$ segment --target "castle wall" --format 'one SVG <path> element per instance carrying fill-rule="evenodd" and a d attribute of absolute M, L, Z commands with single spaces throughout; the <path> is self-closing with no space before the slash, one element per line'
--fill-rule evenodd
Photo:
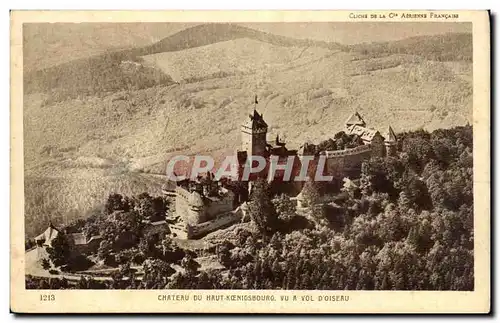
<path fill-rule="evenodd" d="M 242 214 L 243 214 L 241 210 L 237 210 L 235 211 L 231 211 L 220 215 L 215 219 L 198 224 L 194 225 L 176 224 L 170 224 L 169 227 L 170 232 L 177 238 L 182 239 L 190 239 L 196 237 L 200 237 L 214 231 L 228 226 L 241 221 Z"/>
<path fill-rule="evenodd" d="M 218 214 L 232 211 L 233 207 L 233 200 L 234 198 L 232 194 L 228 194 L 219 200 L 214 200 L 210 202 L 207 206 L 205 211 L 207 220 L 210 220 L 216 217 Z"/>
<path fill-rule="evenodd" d="M 229 212 L 218 216 L 215 220 L 205 222 L 194 226 L 188 226 L 187 238 L 198 237 L 209 233 L 216 230 L 230 225 L 238 222 L 241 220 L 241 216 L 240 212 Z"/>
<path fill-rule="evenodd" d="M 372 153 L 371 145 L 363 145 L 355 148 L 336 151 L 326 151 L 325 154 L 327 158 L 325 169 L 325 175 L 330 175 L 339 180 L 345 177 L 357 177 L 360 175 L 362 162 L 369 159 Z"/>
<path fill-rule="evenodd" d="M 204 221 L 205 215 L 203 209 L 197 210 L 193 210 L 189 204 L 189 198 L 191 194 L 189 191 L 181 187 L 176 187 L 176 197 L 175 201 L 176 213 L 181 216 L 186 223 L 195 224 L 199 223 Z"/>
<path fill-rule="evenodd" d="M 216 218 L 218 214 L 229 212 L 233 210 L 234 196 L 229 190 L 225 195 L 220 198 L 215 199 L 205 198 L 205 206 L 195 209 L 189 204 L 189 200 L 192 193 L 181 187 L 176 187 L 176 195 L 175 204 L 176 212 L 187 224 L 196 225 Z"/>

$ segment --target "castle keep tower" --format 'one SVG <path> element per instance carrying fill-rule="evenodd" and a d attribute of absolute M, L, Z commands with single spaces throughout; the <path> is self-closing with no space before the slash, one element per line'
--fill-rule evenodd
<path fill-rule="evenodd" d="M 266 140 L 268 127 L 267 123 L 263 120 L 263 115 L 258 113 L 255 106 L 253 113 L 249 115 L 249 120 L 243 124 L 241 128 L 242 136 L 242 145 L 241 150 L 247 153 L 248 156 L 257 155 L 263 156 L 266 150 Z M 255 99 L 255 105 L 257 104 L 257 96 Z"/>

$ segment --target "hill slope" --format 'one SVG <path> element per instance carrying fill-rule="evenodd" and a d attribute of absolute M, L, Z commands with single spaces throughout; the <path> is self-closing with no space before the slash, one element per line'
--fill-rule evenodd
<path fill-rule="evenodd" d="M 142 90 L 122 91 L 99 98 L 78 99 L 40 106 L 44 99 L 31 96 L 27 99 L 25 127 L 26 149 L 26 163 L 35 164 L 51 150 L 55 156 L 97 156 L 117 162 L 125 161 L 134 168 L 147 169 L 163 161 L 167 153 L 189 152 L 233 151 L 239 144 L 239 127 L 252 107 L 253 97 L 256 91 L 260 98 L 259 111 L 263 112 L 270 127 L 271 137 L 280 132 L 286 135 L 291 145 L 297 147 L 306 140 L 316 141 L 331 135 L 342 128 L 345 120 L 354 109 L 358 109 L 370 126 L 383 129 L 390 123 L 396 131 L 420 128 L 432 129 L 470 122 L 472 115 L 472 100 L 471 67 L 469 63 L 433 62 L 410 55 L 394 55 L 381 58 L 361 60 L 349 53 L 337 52 L 316 58 L 304 63 L 273 69 L 260 70 L 256 73 L 215 78 L 192 83 L 158 86 Z M 238 64 L 246 64 L 244 60 L 239 60 Z"/>
<path fill-rule="evenodd" d="M 24 103 L 24 121 L 26 192 L 26 220 L 32 222 L 51 214 L 82 214 L 91 205 L 101 203 L 108 192 L 132 185 L 124 191 L 147 189 L 158 186 L 164 179 L 157 177 L 153 182 L 147 172 L 164 173 L 166 159 L 172 154 L 210 153 L 216 156 L 232 153 L 240 144 L 240 125 L 251 111 L 255 93 L 259 96 L 259 109 L 270 126 L 269 139 L 280 133 L 286 136 L 290 148 L 297 148 L 306 140 L 318 142 L 332 136 L 343 127 L 343 123 L 355 108 L 360 112 L 371 128 L 384 129 L 390 124 L 396 132 L 420 128 L 433 129 L 465 124 L 472 121 L 472 64 L 466 61 L 437 62 L 412 52 L 371 56 L 355 51 L 341 51 L 318 46 L 280 46 L 277 39 L 272 42 L 242 36 L 246 32 L 229 28 L 237 39 L 212 38 L 209 45 L 202 45 L 204 40 L 181 42 L 182 38 L 163 43 L 161 49 L 178 49 L 184 46 L 196 46 L 177 51 L 146 55 L 145 59 L 122 52 L 113 54 L 111 63 L 101 60 L 105 71 L 107 65 L 121 72 L 95 79 L 96 71 L 90 72 L 83 78 L 69 72 L 87 68 L 90 60 L 79 60 L 74 64 L 56 66 L 58 73 L 43 74 L 54 79 L 43 91 L 52 92 L 70 87 L 75 95 L 82 95 L 82 88 L 115 78 L 120 86 L 110 86 L 108 91 L 96 96 L 90 90 L 85 97 L 62 96 L 53 101 L 48 93 L 26 93 Z M 130 86 L 143 76 L 141 69 L 160 74 L 165 82 L 154 82 L 143 88 Z M 191 80 L 178 85 L 155 65 L 165 64 L 174 78 Z M 236 70 L 247 67 L 244 73 L 229 73 L 210 78 L 211 73 Z M 132 53 L 138 55 L 148 52 L 141 49 Z M 173 60 L 177 62 L 172 67 L 167 64 Z M 212 58 L 222 56 L 224 61 Z"/>
<path fill-rule="evenodd" d="M 318 47 L 289 47 L 279 46 L 247 38 L 240 38 L 233 40 L 225 41 L 175 52 L 164 52 L 142 57 L 145 61 L 159 68 L 178 82 L 183 81 L 192 82 L 209 78 L 243 74 L 256 73 L 262 70 L 272 69 L 277 70 L 291 67 L 295 65 L 306 63 L 332 53 L 330 50 Z"/>
<path fill-rule="evenodd" d="M 158 70 L 142 65 L 139 57 L 156 53 L 176 51 L 187 49 L 234 39 L 247 38 L 258 40 L 281 46 L 316 46 L 330 48 L 339 48 L 339 44 L 316 41 L 299 40 L 271 34 L 232 24 L 203 24 L 183 30 L 163 39 L 156 43 L 148 46 L 126 50 L 107 53 L 92 57 L 79 59 L 69 62 L 35 71 L 27 70 L 24 76 L 24 89 L 26 94 L 39 92 L 52 93 L 54 102 L 85 95 L 101 95 L 107 92 L 125 89 L 139 89 L 159 85 L 167 85 L 172 83 L 171 77 Z M 130 71 L 122 69 L 124 63 L 133 67 Z"/>

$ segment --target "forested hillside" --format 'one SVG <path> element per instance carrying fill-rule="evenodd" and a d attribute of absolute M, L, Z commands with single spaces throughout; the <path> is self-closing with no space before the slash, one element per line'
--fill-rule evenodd
<path fill-rule="evenodd" d="M 55 66 L 33 71 L 29 70 L 24 74 L 24 88 L 25 94 L 41 92 L 52 94 L 51 101 L 57 102 L 62 100 L 90 95 L 100 95 L 121 90 L 133 90 L 147 88 L 157 85 L 168 85 L 173 83 L 170 76 L 157 69 L 142 65 L 142 56 L 165 52 L 177 51 L 240 38 L 249 38 L 280 46 L 297 46 L 301 47 L 316 46 L 328 48 L 340 48 L 339 44 L 316 41 L 294 39 L 270 34 L 237 25 L 216 23 L 218 24 L 205 24 L 185 29 L 154 44 L 147 46 L 107 53 L 87 58 L 82 58 Z"/>
<path fill-rule="evenodd" d="M 85 58 L 25 74 L 23 79 L 25 94 L 36 93 L 45 93 L 51 96 L 47 103 L 63 101 L 68 99 L 81 98 L 88 96 L 101 96 L 123 90 L 135 90 L 147 88 L 157 85 L 168 85 L 174 83 L 170 77 L 159 70 L 142 65 L 138 57 L 127 51 L 104 54 L 89 58 Z"/>
<path fill-rule="evenodd" d="M 469 291 L 474 289 L 472 127 L 466 126 L 445 130 L 408 132 L 401 136 L 397 157 L 370 160 L 364 164 L 359 184 L 345 185 L 335 198 L 335 203 L 323 205 L 319 201 L 319 187 L 309 184 L 303 192 L 308 208 L 306 212 L 295 209 L 295 204 L 285 195 L 271 196 L 267 182 L 257 182 L 248 204 L 249 224 L 245 229 L 239 225 L 217 234 L 223 241 L 207 237 L 205 242 L 215 244 L 201 255 L 183 248 L 170 238 L 155 240 L 150 236 L 141 235 L 140 226 L 142 220 L 153 215 L 162 203 L 154 203 L 152 198 L 143 194 L 144 207 L 132 210 L 129 202 L 135 199 L 110 196 L 103 212 L 75 225 L 93 234 L 102 233 L 110 243 L 101 245 L 97 258 L 120 268 L 109 284 L 83 278 L 75 288 L 239 289 L 395 290 L 460 290 Z M 67 282 L 56 278 L 48 280 L 27 277 L 27 288 L 70 288 Z M 220 269 L 201 268 L 199 261 L 207 256 L 207 252 L 215 255 Z M 144 272 L 141 280 L 136 280 L 136 265 L 142 265 Z M 121 236 L 134 236 L 121 243 Z"/>
<path fill-rule="evenodd" d="M 449 33 L 444 35 L 424 36 L 417 36 L 397 41 L 390 42 L 364 43 L 347 46 L 348 50 L 360 53 L 367 58 L 386 56 L 393 54 L 401 54 L 418 55 L 428 60 L 437 61 L 472 61 L 472 33 Z"/>

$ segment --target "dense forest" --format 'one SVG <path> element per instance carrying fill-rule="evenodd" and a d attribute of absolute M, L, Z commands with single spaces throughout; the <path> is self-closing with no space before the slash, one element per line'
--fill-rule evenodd
<path fill-rule="evenodd" d="M 169 85 L 174 83 L 170 76 L 155 68 L 143 65 L 141 58 L 127 51 L 108 53 L 88 58 L 80 59 L 40 70 L 29 72 L 23 77 L 25 94 L 36 93 L 45 93 L 51 96 L 45 104 L 62 101 L 68 99 L 79 98 L 87 96 L 101 96 L 121 90 L 135 90 L 147 88 L 159 85 Z"/>
<path fill-rule="evenodd" d="M 119 268 L 109 282 L 83 277 L 75 284 L 69 284 L 66 279 L 27 277 L 26 288 L 97 288 L 238 289 L 397 290 L 474 290 L 473 225 L 473 193 L 472 126 L 466 126 L 450 129 L 440 129 L 430 133 L 422 130 L 400 134 L 397 157 L 375 158 L 363 164 L 360 179 L 346 181 L 340 192 L 332 192 L 335 196 L 334 203 L 322 204 L 318 187 L 313 183 L 307 182 L 302 192 L 309 208 L 300 211 L 287 195 L 272 196 L 268 184 L 263 181 L 256 182 L 248 203 L 248 226 L 239 228 L 201 255 L 181 247 L 170 237 L 155 238 L 141 233 L 142 219 L 163 213 L 169 206 L 165 202 L 145 195 L 131 203 L 131 199 L 111 194 L 103 211 L 76 225 L 90 234 L 99 233 L 105 236 L 96 258 Z M 208 254 L 215 256 L 222 269 L 202 269 L 197 259 Z M 63 267 L 65 248 L 63 243 L 50 254 Z M 143 268 L 142 279 L 136 279 L 138 264 Z"/>
<path fill-rule="evenodd" d="M 386 56 L 394 54 L 400 54 L 417 55 L 431 61 L 467 61 L 472 62 L 472 33 L 448 33 L 443 35 L 425 36 L 417 36 L 397 41 L 389 42 L 382 42 L 364 43 L 347 46 L 348 50 L 360 53 L 365 58 L 372 58 Z"/>

